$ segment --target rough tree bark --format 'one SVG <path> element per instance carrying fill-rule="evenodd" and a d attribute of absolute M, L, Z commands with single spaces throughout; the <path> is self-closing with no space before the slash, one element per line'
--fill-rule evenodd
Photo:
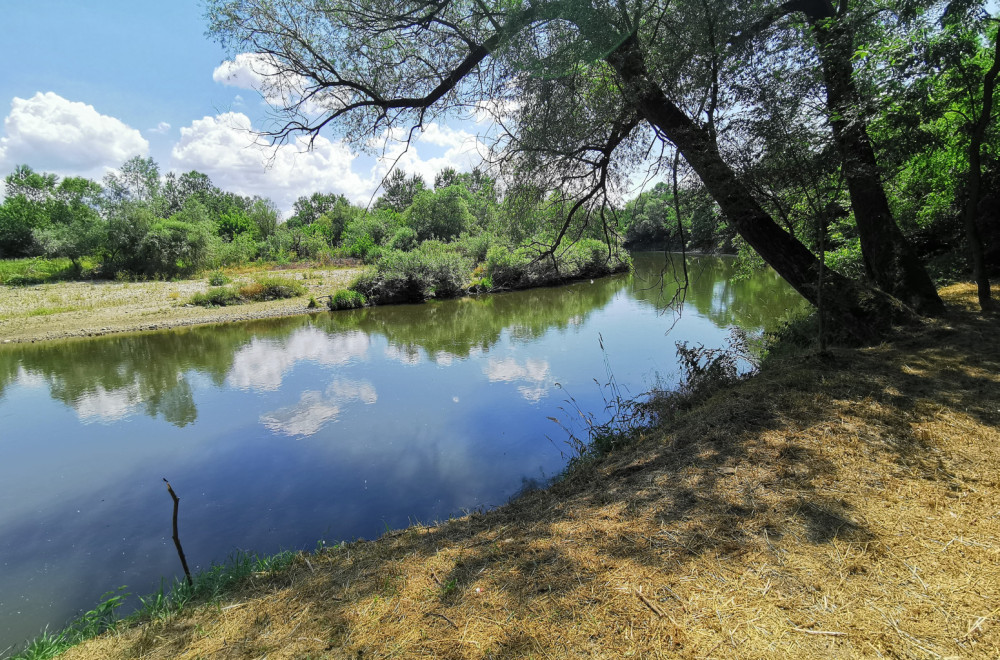
<path fill-rule="evenodd" d="M 854 81 L 851 59 L 854 51 L 852 37 L 843 26 L 830 0 L 798 0 L 789 4 L 805 15 L 817 40 L 823 75 L 827 93 L 827 107 L 834 138 L 843 162 L 844 172 L 858 229 L 866 273 L 877 286 L 926 315 L 938 315 L 944 312 L 944 306 L 930 277 L 899 228 L 891 212 L 881 179 L 873 147 L 863 118 L 859 116 L 862 106 Z"/>

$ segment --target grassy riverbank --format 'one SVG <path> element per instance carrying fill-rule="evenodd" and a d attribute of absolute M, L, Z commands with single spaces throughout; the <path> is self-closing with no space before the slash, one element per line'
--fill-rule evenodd
<path fill-rule="evenodd" d="M 226 269 L 226 275 L 236 286 L 252 284 L 263 278 L 293 283 L 299 293 L 286 299 L 273 299 L 222 307 L 205 307 L 192 304 L 192 298 L 213 291 L 208 275 L 192 279 L 165 281 L 69 281 L 23 286 L 0 286 L 0 342 L 31 342 L 215 323 L 266 318 L 306 313 L 310 298 L 321 298 L 346 288 L 362 272 L 358 267 L 326 268 L 301 267 L 276 269 L 261 266 L 253 269 Z"/>
<path fill-rule="evenodd" d="M 528 493 L 505 507 L 444 523 L 392 532 L 375 542 L 357 542 L 298 557 L 282 571 L 254 573 L 220 599 L 116 630 L 68 651 L 65 658 L 273 658 L 440 657 L 444 658 L 601 657 L 997 657 L 1000 652 L 1000 352 L 997 318 L 975 312 L 973 287 L 961 284 L 944 290 L 951 316 L 908 331 L 879 347 L 774 355 L 757 377 L 718 392 L 704 403 L 642 433 L 635 442 L 600 460 L 584 461 L 548 490 Z"/>
<path fill-rule="evenodd" d="M 272 263 L 207 272 L 190 279 L 134 281 L 43 281 L 37 284 L 0 286 L 0 340 L 4 343 L 41 341 L 304 314 L 342 299 L 337 294 L 353 296 L 348 307 L 370 304 L 415 303 L 464 295 L 553 285 L 627 271 L 632 263 L 625 252 L 608 253 L 605 244 L 587 239 L 568 246 L 549 260 L 538 261 L 523 251 L 487 250 L 488 242 L 467 240 L 478 252 L 464 243 L 448 244 L 428 240 L 411 252 L 388 250 L 369 267 L 315 267 L 305 264 L 277 267 Z M 41 262 L 35 271 L 56 270 L 55 261 Z M 346 305 L 330 304 L 334 310 Z"/>

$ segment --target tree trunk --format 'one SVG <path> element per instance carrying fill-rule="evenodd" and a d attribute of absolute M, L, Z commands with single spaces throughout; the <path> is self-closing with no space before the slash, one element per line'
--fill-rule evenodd
<path fill-rule="evenodd" d="M 820 261 L 802 243 L 780 228 L 759 204 L 736 174 L 723 160 L 715 142 L 707 131 L 697 125 L 665 96 L 661 88 L 650 80 L 638 41 L 633 35 L 607 56 L 607 61 L 620 75 L 625 87 L 623 96 L 652 125 L 662 132 L 677 148 L 696 172 L 722 210 L 726 219 L 749 245 L 794 288 L 814 306 L 819 302 Z M 831 317 L 836 318 L 848 333 L 865 342 L 876 340 L 887 328 L 897 310 L 887 297 L 865 292 L 841 274 L 827 270 L 824 277 L 824 303 Z"/>
<path fill-rule="evenodd" d="M 801 3 L 818 42 L 823 76 L 827 92 L 827 107 L 834 137 L 843 162 L 844 172 L 858 229 L 865 269 L 868 276 L 876 285 L 926 316 L 944 313 L 944 306 L 932 281 L 893 218 L 879 173 L 876 158 L 867 130 L 853 76 L 853 42 L 849 34 L 836 23 L 837 17 L 827 0 L 815 0 Z"/>
<path fill-rule="evenodd" d="M 997 78 L 1000 73 L 1000 34 L 994 40 L 994 61 L 984 78 L 983 87 L 983 98 L 980 115 L 973 126 L 969 147 L 969 169 L 967 187 L 967 198 L 963 214 L 971 266 L 977 285 L 980 306 L 983 311 L 991 310 L 994 306 L 985 261 L 984 246 L 977 222 L 978 209 L 981 196 L 982 178 L 982 165 L 981 148 L 993 114 L 993 99 Z"/>

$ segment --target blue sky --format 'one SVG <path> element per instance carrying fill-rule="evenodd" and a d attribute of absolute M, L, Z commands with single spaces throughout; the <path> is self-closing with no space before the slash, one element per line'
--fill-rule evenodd
<path fill-rule="evenodd" d="M 28 164 L 37 170 L 99 179 L 132 155 L 153 156 L 163 172 L 198 170 L 207 173 L 218 186 L 235 192 L 270 197 L 287 213 L 296 198 L 316 191 L 344 193 L 356 202 L 366 203 L 399 150 L 391 143 L 383 159 L 355 153 L 329 134 L 310 153 L 294 143 L 278 150 L 252 148 L 250 130 L 265 128 L 267 104 L 253 86 L 257 78 L 247 65 L 251 60 L 228 61 L 223 48 L 205 35 L 206 23 L 199 0 L 174 0 L 154 3 L 132 0 L 35 0 L 31 3 L 0 0 L 0 62 L 5 62 L 0 82 L 0 175 L 6 176 L 17 164 Z M 432 125 L 399 161 L 398 167 L 423 174 L 429 181 L 445 165 L 467 170 L 478 161 L 475 128 L 467 125 Z"/>

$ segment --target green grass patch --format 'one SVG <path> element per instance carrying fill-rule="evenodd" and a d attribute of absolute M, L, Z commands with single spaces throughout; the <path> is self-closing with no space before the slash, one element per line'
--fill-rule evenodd
<path fill-rule="evenodd" d="M 366 297 L 362 294 L 356 291 L 350 290 L 341 290 L 334 293 L 330 298 L 328 302 L 329 308 L 333 311 L 359 308 L 365 306 L 367 302 Z"/>
<path fill-rule="evenodd" d="M 224 306 L 291 298 L 306 294 L 306 288 L 299 283 L 288 279 L 276 277 L 262 277 L 251 282 L 210 288 L 207 292 L 195 294 L 190 300 L 191 304 L 203 306 Z"/>
<path fill-rule="evenodd" d="M 55 657 L 74 646 L 114 628 L 175 615 L 192 606 L 216 603 L 239 588 L 248 578 L 277 572 L 287 568 L 299 554 L 289 551 L 270 556 L 259 556 L 253 553 L 238 551 L 222 564 L 216 564 L 193 576 L 192 585 L 181 579 L 175 579 L 169 590 L 163 583 L 158 591 L 145 597 L 139 596 L 140 608 L 122 619 L 116 613 L 129 595 L 123 587 L 105 594 L 97 606 L 69 623 L 64 629 L 56 633 L 45 631 L 8 660 L 45 660 Z"/>
<path fill-rule="evenodd" d="M 58 306 L 54 307 L 42 307 L 30 310 L 25 314 L 29 317 L 47 316 L 65 312 L 76 311 L 78 308 L 70 306 Z"/>
<path fill-rule="evenodd" d="M 220 269 L 209 274 L 208 279 L 208 283 L 212 286 L 222 286 L 230 283 L 231 279 Z"/>
<path fill-rule="evenodd" d="M 15 286 L 37 284 L 78 279 L 80 275 L 68 258 L 45 259 L 41 258 L 25 258 L 23 259 L 8 259 L 0 260 L 0 284 Z M 85 273 L 92 270 L 95 264 L 91 259 L 86 258 L 81 261 L 82 271 Z"/>

